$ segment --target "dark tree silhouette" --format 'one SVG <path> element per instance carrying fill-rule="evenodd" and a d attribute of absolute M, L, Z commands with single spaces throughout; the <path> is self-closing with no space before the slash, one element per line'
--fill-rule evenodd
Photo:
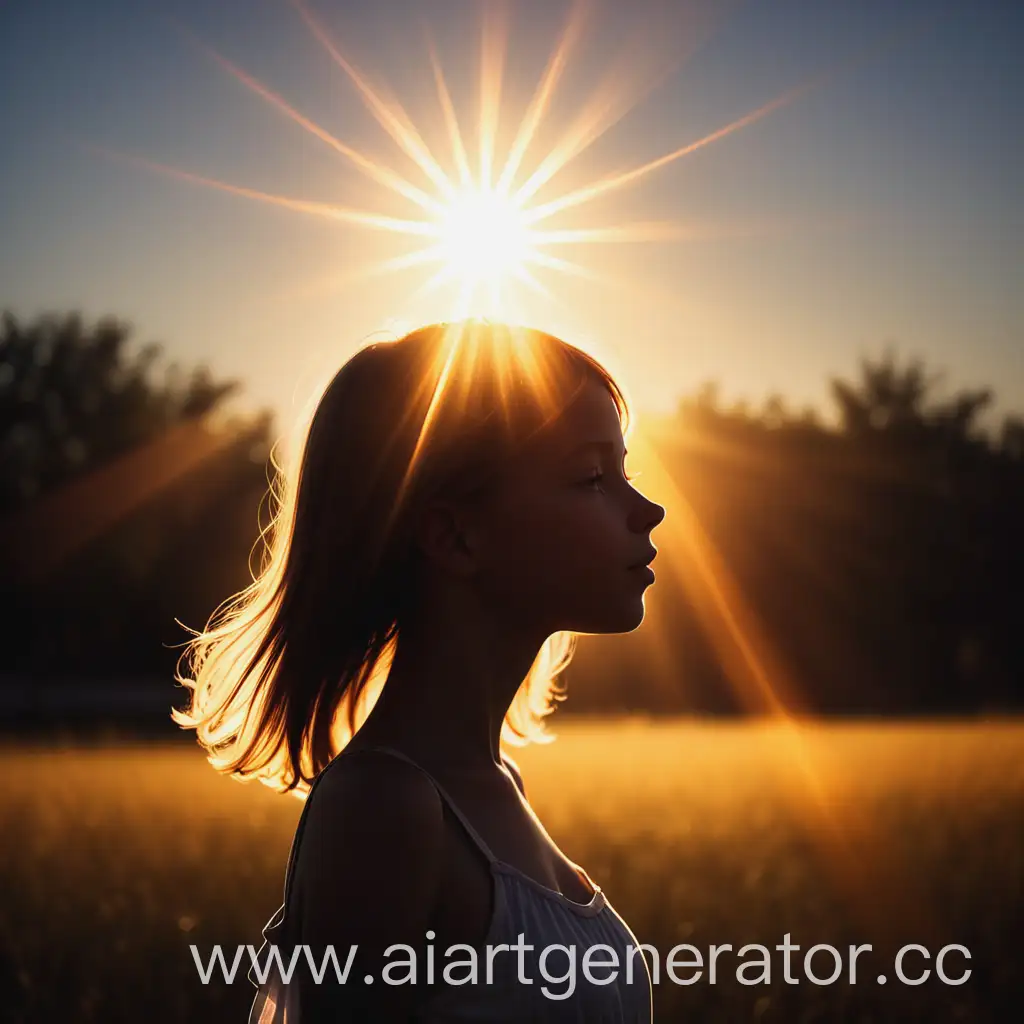
<path fill-rule="evenodd" d="M 204 365 L 186 374 L 175 364 L 163 368 L 161 346 L 149 343 L 132 352 L 130 323 L 107 317 L 88 327 L 79 314 L 42 316 L 25 324 L 6 311 L 0 329 L 0 511 L 5 615 L 0 670 L 42 677 L 62 675 L 170 674 L 176 652 L 166 647 L 184 639 L 175 619 L 200 627 L 223 595 L 248 583 L 248 557 L 255 538 L 259 502 L 265 491 L 272 419 L 266 412 L 213 423 L 239 382 L 215 380 Z"/>
<path fill-rule="evenodd" d="M 1000 438 L 1000 446 L 1005 455 L 1009 458 L 1017 460 L 1024 460 L 1024 418 L 1016 416 L 1007 416 L 1003 421 Z"/>
<path fill-rule="evenodd" d="M 943 381 L 943 374 L 928 373 L 920 360 L 912 360 L 902 367 L 891 349 L 879 360 L 862 360 L 860 381 L 849 382 L 834 378 L 831 383 L 833 397 L 839 408 L 842 427 L 847 434 L 861 436 L 868 433 L 886 432 L 889 436 L 902 434 L 918 439 L 928 433 L 938 440 L 951 443 L 974 441 L 987 443 L 990 439 L 978 422 L 980 416 L 991 404 L 994 396 L 991 389 L 963 390 L 943 402 L 934 398 L 935 387 Z"/>
<path fill-rule="evenodd" d="M 30 324 L 23 324 L 7 310 L 0 318 L 0 513 L 34 499 L 54 487 L 156 437 L 178 423 L 210 412 L 240 387 L 238 381 L 214 382 L 206 366 L 197 367 L 185 381 L 176 365 L 169 367 L 162 383 L 152 379 L 163 348 L 150 342 L 130 356 L 131 324 L 108 317 L 87 328 L 77 312 L 61 317 L 46 314 Z"/>

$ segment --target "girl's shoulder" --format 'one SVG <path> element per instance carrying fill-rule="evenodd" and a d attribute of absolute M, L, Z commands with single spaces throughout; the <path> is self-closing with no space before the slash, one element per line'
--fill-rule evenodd
<path fill-rule="evenodd" d="M 342 813 L 350 824 L 368 816 L 379 815 L 383 806 L 388 806 L 390 818 L 411 818 L 419 825 L 441 822 L 442 804 L 440 796 L 430 778 L 413 765 L 377 749 L 353 749 L 342 752 L 322 770 L 309 797 L 308 815 L 336 822 Z"/>
<path fill-rule="evenodd" d="M 295 861 L 296 888 L 306 919 L 323 916 L 326 925 L 343 905 L 350 920 L 377 915 L 388 920 L 416 919 L 429 910 L 440 875 L 444 846 L 444 820 L 442 800 L 429 779 L 410 765 L 378 752 L 366 751 L 325 767 L 309 797 Z"/>

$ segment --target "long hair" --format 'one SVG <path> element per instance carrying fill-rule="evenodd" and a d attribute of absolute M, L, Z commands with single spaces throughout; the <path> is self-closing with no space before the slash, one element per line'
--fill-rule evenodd
<path fill-rule="evenodd" d="M 382 691 L 407 617 L 415 614 L 417 550 L 412 527 L 424 502 L 436 497 L 478 500 L 527 441 L 555 419 L 589 379 L 599 381 L 614 399 L 625 434 L 629 421 L 628 400 L 607 370 L 583 350 L 543 332 L 479 321 L 422 327 L 397 340 L 366 344 L 342 366 L 319 399 L 299 450 L 297 472 L 288 472 L 274 460 L 270 525 L 259 535 L 264 547 L 260 570 L 250 585 L 217 607 L 203 632 L 190 631 L 175 679 L 191 691 L 190 707 L 171 711 L 179 726 L 194 729 L 211 765 L 243 782 L 253 775 L 272 788 L 303 797 L 315 777 L 356 733 Z M 578 634 L 558 631 L 545 641 L 511 705 L 502 726 L 501 740 L 515 746 L 553 741 L 544 720 L 566 696 L 558 678 L 572 659 Z"/>

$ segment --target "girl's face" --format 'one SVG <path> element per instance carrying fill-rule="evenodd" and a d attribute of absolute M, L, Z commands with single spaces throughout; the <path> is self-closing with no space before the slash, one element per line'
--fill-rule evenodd
<path fill-rule="evenodd" d="M 644 618 L 643 594 L 652 581 L 652 571 L 643 567 L 656 552 L 649 534 L 664 519 L 665 508 L 645 497 L 628 482 L 625 471 L 625 448 L 616 405 L 607 390 L 594 380 L 587 385 L 559 419 L 504 476 L 481 524 L 476 581 L 488 603 L 545 635 L 562 630 L 596 634 L 629 632 L 636 628 Z"/>

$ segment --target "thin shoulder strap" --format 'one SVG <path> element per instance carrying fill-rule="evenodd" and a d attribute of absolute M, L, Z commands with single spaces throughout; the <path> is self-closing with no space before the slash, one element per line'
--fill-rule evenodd
<path fill-rule="evenodd" d="M 284 888 L 282 912 L 286 912 L 289 905 L 289 897 L 292 885 L 292 878 L 301 838 L 305 827 L 307 815 L 316 787 L 323 778 L 329 768 L 338 761 L 339 757 L 335 756 L 314 778 L 304 800 L 290 848 L 286 866 Z"/>
<path fill-rule="evenodd" d="M 350 757 L 360 752 L 373 750 L 389 754 L 403 760 L 417 769 L 429 779 L 443 800 L 490 863 L 498 861 L 491 850 L 454 801 L 433 775 L 412 759 L 397 749 L 385 746 L 370 746 L 354 749 L 345 749 L 332 760 L 313 780 L 305 798 L 291 846 L 286 867 L 282 911 L 286 913 L 289 905 L 295 864 L 302 835 L 305 827 L 307 815 L 316 787 L 323 778 L 329 768 L 344 758 Z"/>
<path fill-rule="evenodd" d="M 329 768 L 338 760 L 337 756 L 314 777 L 304 800 L 290 848 L 285 873 L 283 902 L 262 930 L 264 941 L 256 958 L 260 960 L 269 946 L 280 942 L 290 914 L 291 898 L 294 869 L 312 798 L 317 786 Z M 264 983 L 257 971 L 257 964 L 253 963 L 247 975 L 249 981 L 259 991 Z M 262 998 L 257 994 L 257 1002 Z"/>
<path fill-rule="evenodd" d="M 406 754 L 394 748 L 385 746 L 372 746 L 361 749 L 366 750 L 373 750 L 390 754 L 404 761 L 417 769 L 429 779 L 443 800 L 448 806 L 489 862 L 493 863 L 497 860 L 488 845 L 479 834 L 455 802 L 433 775 Z"/>

